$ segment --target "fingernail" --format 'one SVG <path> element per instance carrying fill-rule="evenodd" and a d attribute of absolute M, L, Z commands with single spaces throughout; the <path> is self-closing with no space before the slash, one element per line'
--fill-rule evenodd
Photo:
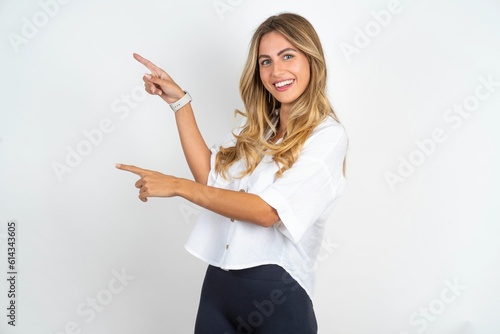
<path fill-rule="evenodd" d="M 149 74 L 145 74 L 145 76 L 147 79 L 151 79 L 153 77 Z"/>
<path fill-rule="evenodd" d="M 121 164 L 117 163 L 115 165 L 116 168 L 120 168 L 121 166 Z"/>

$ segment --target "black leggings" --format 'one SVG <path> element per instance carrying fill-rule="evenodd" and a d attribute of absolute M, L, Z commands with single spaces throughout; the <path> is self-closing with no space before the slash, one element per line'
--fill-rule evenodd
<path fill-rule="evenodd" d="M 202 289 L 200 303 L 195 326 L 195 334 L 317 334 L 317 324 L 311 300 L 305 291 L 282 267 L 275 265 L 264 265 L 247 269 L 226 271 L 213 266 L 208 267 Z"/>

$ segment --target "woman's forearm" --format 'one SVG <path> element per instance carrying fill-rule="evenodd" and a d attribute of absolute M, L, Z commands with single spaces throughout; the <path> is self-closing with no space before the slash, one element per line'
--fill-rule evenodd
<path fill-rule="evenodd" d="M 196 182 L 203 184 L 207 183 L 208 176 L 210 169 L 210 164 L 211 152 L 205 142 L 197 125 L 191 103 L 189 103 L 175 113 L 175 117 L 182 148 L 187 162 L 193 176 Z"/>
<path fill-rule="evenodd" d="M 139 189 L 139 198 L 146 203 L 149 197 L 167 197 L 180 196 L 197 205 L 234 220 L 238 220 L 255 224 L 265 227 L 270 227 L 281 219 L 276 210 L 261 198 L 257 195 L 243 192 L 223 189 L 210 186 L 197 182 L 164 174 L 159 172 L 141 168 L 131 165 L 117 164 L 115 168 L 131 172 L 141 177 L 135 184 L 135 187 Z"/>
<path fill-rule="evenodd" d="M 270 227 L 281 219 L 276 210 L 268 204 L 257 195 L 248 193 L 222 189 L 205 185 L 185 179 L 178 178 L 176 181 L 176 195 L 180 196 L 195 204 L 231 219 L 253 223 L 265 227 Z"/>

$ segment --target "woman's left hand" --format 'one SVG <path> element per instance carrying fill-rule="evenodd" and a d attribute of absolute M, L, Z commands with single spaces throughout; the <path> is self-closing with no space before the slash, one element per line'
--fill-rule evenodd
<path fill-rule="evenodd" d="M 139 197 L 143 202 L 147 202 L 147 197 L 170 197 L 177 196 L 176 189 L 176 182 L 177 178 L 172 176 L 163 174 L 159 172 L 143 169 L 132 165 L 116 164 L 116 168 L 122 170 L 131 172 L 141 177 L 134 185 L 139 189 Z"/>

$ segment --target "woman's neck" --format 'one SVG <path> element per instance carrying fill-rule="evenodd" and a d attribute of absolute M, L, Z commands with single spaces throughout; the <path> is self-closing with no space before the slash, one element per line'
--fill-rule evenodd
<path fill-rule="evenodd" d="M 290 108 L 286 106 L 282 106 L 280 109 L 279 114 L 279 118 L 280 118 L 279 122 L 279 126 L 278 133 L 281 130 L 285 131 L 289 116 Z"/>
<path fill-rule="evenodd" d="M 278 141 L 284 136 L 286 129 L 286 125 L 288 121 L 289 112 L 289 108 L 280 108 L 279 113 L 279 119 L 278 126 L 276 130 L 277 131 L 270 139 L 271 143 L 275 143 Z"/>

